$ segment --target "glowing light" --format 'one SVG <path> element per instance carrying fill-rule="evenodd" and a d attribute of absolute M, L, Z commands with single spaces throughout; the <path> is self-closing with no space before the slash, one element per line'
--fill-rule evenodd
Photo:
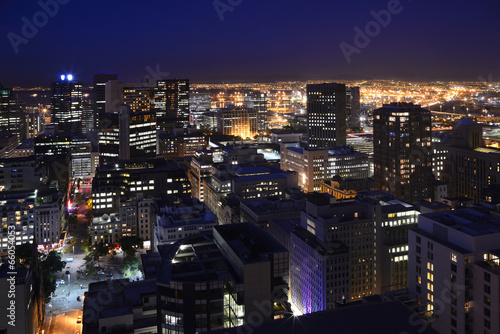
<path fill-rule="evenodd" d="M 70 74 L 68 74 L 67 77 L 68 81 L 69 81 L 73 80 L 73 76 Z"/>
<path fill-rule="evenodd" d="M 66 77 L 65 75 L 61 75 L 60 77 L 62 81 L 64 81 Z"/>

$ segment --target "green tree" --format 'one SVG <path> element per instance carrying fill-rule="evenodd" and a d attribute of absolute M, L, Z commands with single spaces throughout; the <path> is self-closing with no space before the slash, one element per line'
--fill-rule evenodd
<path fill-rule="evenodd" d="M 121 247 L 123 252 L 125 252 L 127 257 L 130 256 L 130 257 L 134 256 L 138 248 L 143 248 L 143 241 L 141 238 L 134 236 L 125 236 L 119 240 L 119 244 Z"/>
<path fill-rule="evenodd" d="M 139 260 L 134 256 L 126 256 L 122 264 L 122 271 L 123 277 L 128 279 L 132 281 L 137 279 L 140 280 L 143 278 L 143 274 L 141 270 L 140 272 L 139 265 Z"/>
<path fill-rule="evenodd" d="M 40 266 L 42 278 L 42 283 L 45 296 L 46 302 L 49 302 L 56 288 L 54 274 L 61 271 L 65 267 L 66 263 L 61 260 L 61 255 L 55 251 L 51 251 L 44 260 L 40 261 Z"/>

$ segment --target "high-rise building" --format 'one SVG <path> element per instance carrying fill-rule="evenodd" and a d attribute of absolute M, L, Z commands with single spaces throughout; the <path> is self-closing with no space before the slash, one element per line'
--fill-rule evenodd
<path fill-rule="evenodd" d="M 202 132 L 197 132 L 195 127 L 190 127 L 186 128 L 175 128 L 173 134 L 159 133 L 157 141 L 157 147 L 156 152 L 157 156 L 162 157 L 166 160 L 183 157 L 191 157 L 195 156 L 196 152 L 200 150 L 205 150 L 207 147 L 207 143 L 205 136 Z"/>
<path fill-rule="evenodd" d="M 448 146 L 448 154 L 446 160 L 444 160 L 444 169 L 442 172 L 442 180 L 451 185 L 451 196 L 466 197 L 477 203 L 483 199 L 483 189 L 491 186 L 500 184 L 500 150 L 495 148 L 485 147 L 482 135 L 482 126 L 467 117 L 455 123 L 450 143 Z"/>
<path fill-rule="evenodd" d="M 26 128 L 26 118 L 25 113 L 23 107 L 15 97 L 13 93 L 12 89 L 5 89 L 0 86 L 0 133 L 11 133 L 15 135 L 18 143 L 22 141 L 26 138 L 27 129 Z"/>
<path fill-rule="evenodd" d="M 347 105 L 346 98 L 346 88 L 344 84 L 328 83 L 322 84 L 307 84 L 307 116 L 308 138 L 308 145 L 313 148 L 332 148 L 336 146 L 344 146 L 346 143 L 346 109 Z"/>
<path fill-rule="evenodd" d="M 440 333 L 500 333 L 500 255 L 498 248 L 500 241 L 500 220 L 475 209 L 462 208 L 451 211 L 437 212 L 419 215 L 418 228 L 409 231 L 409 289 L 421 303 L 432 327 Z"/>
<path fill-rule="evenodd" d="M 158 119 L 158 128 L 170 134 L 175 125 L 185 126 L 189 125 L 189 80 L 185 79 L 174 79 L 172 80 L 163 80 L 157 81 L 154 93 L 154 107 L 157 113 Z"/>
<path fill-rule="evenodd" d="M 346 89 L 347 115 L 347 128 L 351 131 L 358 130 L 360 127 L 360 115 L 361 111 L 360 94 L 360 87 L 347 87 Z"/>
<path fill-rule="evenodd" d="M 430 111 L 410 103 L 398 103 L 385 104 L 374 112 L 374 127 L 373 131 L 374 141 L 374 176 L 375 188 L 389 193 L 399 199 L 409 203 L 415 203 L 416 201 L 430 199 L 432 195 L 431 136 L 431 122 Z"/>
<path fill-rule="evenodd" d="M 82 83 L 73 80 L 73 75 L 69 74 L 67 75 L 61 75 L 61 81 L 53 82 L 51 86 L 51 112 L 52 122 L 56 127 L 57 131 L 67 133 L 82 133 L 82 114 L 83 110 L 82 99 Z"/>
<path fill-rule="evenodd" d="M 0 253 L 2 256 L 7 255 L 9 248 L 11 244 L 7 241 L 12 232 L 8 231 L 15 231 L 15 240 L 13 241 L 16 246 L 28 243 L 33 243 L 35 235 L 35 219 L 34 214 L 36 198 L 36 190 L 28 190 L 24 191 L 6 191 L 0 192 L 0 203 L 2 211 L 2 229 L 0 234 L 2 241 L 0 249 Z"/>
<path fill-rule="evenodd" d="M 267 113 L 268 113 L 267 106 L 267 94 L 263 92 L 257 91 L 250 91 L 245 93 L 244 97 L 245 107 L 248 109 L 254 110 L 257 115 L 257 132 L 263 132 L 267 130 L 268 126 Z"/>
<path fill-rule="evenodd" d="M 115 74 L 96 74 L 93 78 L 93 104 L 95 116 L 96 115 L 106 110 L 106 82 L 113 80 L 118 80 L 118 76 Z M 95 127 L 98 124 L 94 124 Z M 97 116 L 95 119 L 97 120 Z"/>

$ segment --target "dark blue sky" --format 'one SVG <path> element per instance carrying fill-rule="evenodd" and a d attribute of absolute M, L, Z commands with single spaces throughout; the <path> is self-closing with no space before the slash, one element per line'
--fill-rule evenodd
<path fill-rule="evenodd" d="M 343 42 L 354 46 L 355 26 L 364 30 L 367 23 L 374 20 L 369 12 L 387 9 L 389 0 L 336 1 L 332 0 L 216 0 L 223 4 L 236 4 L 231 11 L 226 11 L 222 22 L 215 8 L 213 0 L 62 0 L 57 13 L 31 37 L 25 39 L 15 52 L 8 36 L 22 36 L 23 16 L 32 24 L 34 15 L 43 10 L 36 0 L 1 0 L 0 8 L 0 85 L 46 86 L 60 74 L 72 72 L 76 78 L 90 84 L 94 73 L 117 73 L 123 81 L 138 81 L 149 74 L 148 68 L 170 73 L 169 77 L 186 77 L 195 82 L 272 80 L 277 79 L 323 79 L 344 77 L 449 80 L 454 79 L 475 80 L 480 76 L 487 78 L 490 73 L 495 81 L 500 81 L 500 19 L 500 2 L 496 0 L 465 1 L 461 0 L 401 0 L 401 13 L 392 15 L 391 22 L 372 38 L 369 44 L 351 55 L 351 63 L 347 62 L 339 46 Z M 43 23 L 43 15 L 37 15 L 38 19 Z"/>

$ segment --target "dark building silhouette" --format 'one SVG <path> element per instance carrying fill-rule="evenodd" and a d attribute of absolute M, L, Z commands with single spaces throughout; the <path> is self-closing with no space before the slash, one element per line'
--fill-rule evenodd
<path fill-rule="evenodd" d="M 307 85 L 307 116 L 308 138 L 308 146 L 315 148 L 332 148 L 336 146 L 344 146 L 346 143 L 346 119 L 347 115 L 346 111 L 347 107 L 346 100 L 346 88 L 344 84 L 328 83 L 322 84 L 311 84 Z"/>
<path fill-rule="evenodd" d="M 432 195 L 431 138 L 431 119 L 429 111 L 411 103 L 390 103 L 374 111 L 374 128 L 373 132 L 374 142 L 374 178 L 375 188 L 389 193 L 399 199 L 409 203 L 415 203 L 416 201 L 430 199 Z"/>
<path fill-rule="evenodd" d="M 158 128 L 171 134 L 175 125 L 185 126 L 189 125 L 189 80 L 185 79 L 176 79 L 174 80 L 163 80 L 157 81 L 154 94 L 155 108 L 158 119 Z"/>
<path fill-rule="evenodd" d="M 0 86 L 0 133 L 11 133 L 15 135 L 18 143 L 22 141 L 26 138 L 26 125 L 26 116 L 22 106 L 16 98 L 13 93 L 12 89 L 5 89 Z"/>
<path fill-rule="evenodd" d="M 82 133 L 82 114 L 83 110 L 82 101 L 82 82 L 73 81 L 72 75 L 61 75 L 61 81 L 53 82 L 51 86 L 51 110 L 52 122 L 56 127 L 57 131 L 68 133 Z"/>

